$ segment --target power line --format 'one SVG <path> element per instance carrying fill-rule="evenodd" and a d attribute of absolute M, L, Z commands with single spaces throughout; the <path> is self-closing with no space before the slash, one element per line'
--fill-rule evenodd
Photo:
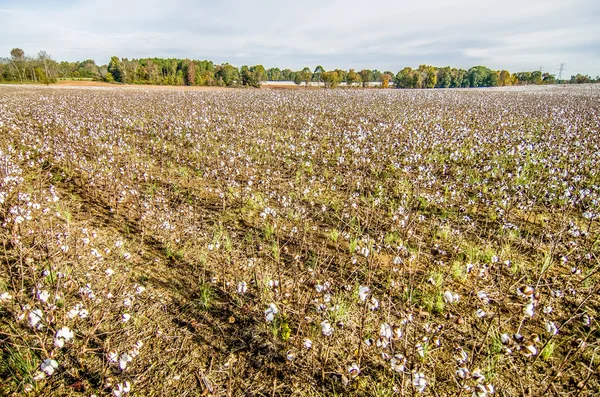
<path fill-rule="evenodd" d="M 561 63 L 560 66 L 560 68 L 556 70 L 559 70 L 559 74 L 558 79 L 560 82 L 562 79 L 562 75 L 563 71 L 564 71 L 568 70 L 565 68 L 566 64 L 565 63 Z"/>

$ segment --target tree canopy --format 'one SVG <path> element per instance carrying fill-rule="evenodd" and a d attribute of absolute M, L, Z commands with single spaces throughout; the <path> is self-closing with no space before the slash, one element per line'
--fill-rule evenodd
<path fill-rule="evenodd" d="M 34 57 L 28 56 L 22 48 L 13 48 L 10 52 L 10 57 L 0 59 L 0 81 L 50 83 L 59 78 L 75 78 L 101 80 L 109 82 L 133 84 L 208 86 L 242 86 L 259 87 L 263 81 L 292 81 L 299 85 L 322 84 L 326 87 L 334 88 L 344 83 L 349 87 L 360 85 L 364 87 L 375 85 L 386 88 L 392 85 L 398 88 L 449 88 L 488 87 L 529 84 L 557 84 L 556 76 L 538 71 L 528 71 L 512 73 L 506 70 L 494 70 L 482 65 L 475 66 L 467 70 L 454 68 L 449 66 L 439 67 L 424 64 L 415 69 L 405 67 L 396 73 L 389 71 L 381 72 L 375 69 L 326 70 L 319 64 L 312 70 L 308 66 L 296 71 L 274 67 L 267 69 L 262 65 L 245 66 L 237 67 L 228 63 L 216 64 L 208 60 L 202 60 L 167 58 L 146 58 L 134 59 L 111 57 L 107 65 L 98 65 L 92 59 L 76 62 L 56 62 L 46 51 L 41 51 Z M 586 75 L 578 74 L 560 82 L 574 84 L 600 82 L 599 77 L 593 78 Z"/>

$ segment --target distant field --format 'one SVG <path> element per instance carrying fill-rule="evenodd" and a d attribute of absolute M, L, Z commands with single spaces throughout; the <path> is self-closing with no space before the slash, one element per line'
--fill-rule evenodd
<path fill-rule="evenodd" d="M 271 90 L 125 86 L 86 81 L 66 81 L 50 86 L 0 86 L 0 395 L 195 396 L 407 396 L 592 396 L 598 394 L 600 333 L 600 86 L 443 90 Z"/>

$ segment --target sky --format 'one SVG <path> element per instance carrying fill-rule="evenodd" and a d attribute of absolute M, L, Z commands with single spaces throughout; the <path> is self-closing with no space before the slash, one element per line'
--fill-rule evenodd
<path fill-rule="evenodd" d="M 190 0 L 0 0 L 0 57 L 9 56 L 11 48 L 20 47 L 31 57 L 44 49 L 56 60 L 71 61 L 93 59 L 99 64 L 106 64 L 113 55 L 130 58 L 153 57 L 170 57 L 212 60 L 216 63 L 228 62 L 236 66 L 257 64 L 294 70 L 321 65 L 326 69 L 374 69 L 397 72 L 406 66 L 417 67 L 421 64 L 467 68 L 477 65 L 484 65 L 497 70 L 506 69 L 512 72 L 537 70 L 557 74 L 560 63 L 566 64 L 563 77 L 578 73 L 600 76 L 600 0 L 447 0 L 367 2 L 363 0 L 277 0 L 229 0 L 225 2 Z"/>

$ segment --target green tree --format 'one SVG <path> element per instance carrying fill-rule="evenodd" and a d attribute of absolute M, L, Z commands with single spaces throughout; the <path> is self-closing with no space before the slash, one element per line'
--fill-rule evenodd
<path fill-rule="evenodd" d="M 398 72 L 395 78 L 395 84 L 397 88 L 415 88 L 413 85 L 413 75 L 414 73 L 411 67 L 406 67 L 399 72 Z"/>
<path fill-rule="evenodd" d="M 227 63 L 220 65 L 216 69 L 215 77 L 221 81 L 223 85 L 231 86 L 237 83 L 240 79 L 239 72 L 237 68 Z"/>
<path fill-rule="evenodd" d="M 542 83 L 542 72 L 540 71 L 533 71 L 531 74 L 531 78 L 530 83 L 538 85 Z"/>
<path fill-rule="evenodd" d="M 437 76 L 436 69 L 432 66 L 424 65 L 419 66 L 419 71 L 422 77 L 421 87 L 426 88 L 434 88 L 437 83 Z"/>
<path fill-rule="evenodd" d="M 342 80 L 342 76 L 337 71 L 333 70 L 335 71 L 322 72 L 322 80 L 324 83 L 326 88 L 334 88 L 338 86 Z"/>
<path fill-rule="evenodd" d="M 351 86 L 355 84 L 355 83 L 359 83 L 361 80 L 360 75 L 356 73 L 354 69 L 350 69 L 347 74 L 346 77 L 346 81 L 347 85 Z"/>
<path fill-rule="evenodd" d="M 373 80 L 372 75 L 372 71 L 367 69 L 364 69 L 359 72 L 359 73 L 363 87 L 367 87 L 369 82 L 372 82 Z"/>
<path fill-rule="evenodd" d="M 118 57 L 114 56 L 112 56 L 110 61 L 108 65 L 108 71 L 116 82 L 124 82 L 124 73 L 123 66 L 121 62 Z"/>
<path fill-rule="evenodd" d="M 312 79 L 312 74 L 311 70 L 307 67 L 305 67 L 302 71 L 302 81 L 304 81 L 307 87 Z"/>
<path fill-rule="evenodd" d="M 25 56 L 23 50 L 19 48 L 13 48 L 10 52 L 11 57 L 10 59 L 12 64 L 15 69 L 18 76 L 20 82 L 23 82 L 25 72 L 24 67 Z"/>
<path fill-rule="evenodd" d="M 251 67 L 250 66 L 250 70 L 254 75 L 255 80 L 257 81 L 259 86 L 260 86 L 261 82 L 265 80 L 266 76 L 266 72 L 264 67 L 261 65 L 255 65 Z"/>
<path fill-rule="evenodd" d="M 481 87 L 486 86 L 489 82 L 489 75 L 492 71 L 490 69 L 484 66 L 476 66 L 469 69 L 468 74 L 471 87 Z"/>
<path fill-rule="evenodd" d="M 451 68 L 447 66 L 439 69 L 438 68 L 437 75 L 437 80 L 436 87 L 441 88 L 446 88 L 450 87 L 452 83 L 452 79 Z"/>
<path fill-rule="evenodd" d="M 322 81 L 321 74 L 325 72 L 324 68 L 320 65 L 318 65 L 315 69 L 313 75 L 313 81 L 316 81 L 320 83 Z"/>

